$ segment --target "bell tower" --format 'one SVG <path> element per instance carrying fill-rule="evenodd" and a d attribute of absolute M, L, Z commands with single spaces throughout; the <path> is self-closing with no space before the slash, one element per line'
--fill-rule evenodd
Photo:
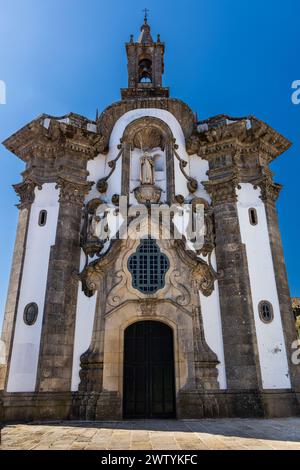
<path fill-rule="evenodd" d="M 143 24 L 141 27 L 141 32 L 137 42 L 134 42 L 134 38 L 131 34 L 129 43 L 126 43 L 126 50 L 128 62 L 128 88 L 121 89 L 121 93 L 122 99 L 135 99 L 141 97 L 169 97 L 169 88 L 162 87 L 162 76 L 164 72 L 164 55 L 165 45 L 160 40 L 160 35 L 157 35 L 157 40 L 155 43 L 151 35 L 150 27 L 147 20 L 147 11 L 146 11 Z"/>

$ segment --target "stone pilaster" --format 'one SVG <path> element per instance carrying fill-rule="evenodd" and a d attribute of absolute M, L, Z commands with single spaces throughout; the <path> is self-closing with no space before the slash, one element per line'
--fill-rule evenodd
<path fill-rule="evenodd" d="M 258 352 L 257 347 L 247 259 L 245 245 L 242 243 L 238 218 L 236 189 L 238 182 L 236 175 L 234 175 L 205 182 L 205 187 L 211 196 L 214 209 L 216 236 L 216 254 L 218 270 L 220 272 L 219 285 L 220 302 L 227 384 L 229 390 L 258 390 L 260 386 L 260 374 Z"/>
<path fill-rule="evenodd" d="M 20 203 L 18 204 L 19 212 L 17 230 L 13 254 L 13 258 L 9 281 L 8 291 L 5 309 L 1 339 L 5 343 L 7 370 L 9 370 L 10 359 L 14 333 L 19 298 L 26 247 L 27 235 L 31 209 L 31 205 L 34 200 L 34 191 L 36 186 L 40 187 L 37 182 L 30 179 L 26 179 L 22 182 L 14 185 L 13 186 L 20 199 Z"/>
<path fill-rule="evenodd" d="M 268 228 L 270 244 L 273 262 L 276 283 L 284 335 L 285 339 L 287 355 L 291 377 L 292 387 L 299 391 L 300 387 L 300 365 L 295 365 L 291 362 L 291 358 L 293 351 L 291 347 L 293 342 L 297 339 L 297 335 L 292 308 L 284 257 L 276 207 L 276 201 L 279 195 L 281 189 L 281 185 L 274 183 L 268 174 L 258 185 L 261 189 L 261 197 L 265 206 Z"/>
<path fill-rule="evenodd" d="M 69 391 L 71 384 L 72 363 L 78 283 L 74 274 L 79 269 L 80 259 L 80 230 L 84 198 L 92 184 L 88 182 L 78 182 L 60 178 L 57 183 L 60 190 L 59 204 L 60 203 L 55 244 L 51 249 L 50 256 L 41 341 L 37 383 L 37 391 Z"/>

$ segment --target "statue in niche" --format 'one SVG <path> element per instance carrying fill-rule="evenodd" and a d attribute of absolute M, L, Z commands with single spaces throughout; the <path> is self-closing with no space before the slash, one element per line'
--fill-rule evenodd
<path fill-rule="evenodd" d="M 146 152 L 144 152 L 142 156 L 140 158 L 140 178 L 142 185 L 154 185 L 154 158 L 150 153 Z"/>

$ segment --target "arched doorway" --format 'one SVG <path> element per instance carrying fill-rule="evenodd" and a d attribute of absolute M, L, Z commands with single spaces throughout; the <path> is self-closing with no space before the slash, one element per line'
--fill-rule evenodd
<path fill-rule="evenodd" d="M 171 328 L 165 324 L 157 321 L 140 321 L 131 325 L 125 330 L 124 337 L 124 388 L 123 413 L 125 418 L 174 418 L 176 414 L 175 407 L 174 353 L 173 348 L 173 332 Z"/>

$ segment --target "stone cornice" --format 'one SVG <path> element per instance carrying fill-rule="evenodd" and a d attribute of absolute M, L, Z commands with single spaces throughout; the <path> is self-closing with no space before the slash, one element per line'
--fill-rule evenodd
<path fill-rule="evenodd" d="M 103 145 L 108 146 L 111 133 L 116 121 L 127 112 L 136 109 L 155 108 L 168 111 L 173 114 L 181 126 L 186 139 L 190 137 L 193 131 L 195 124 L 195 119 L 192 111 L 189 106 L 180 100 L 172 98 L 137 98 L 130 100 L 131 99 L 119 101 L 106 108 L 99 117 L 97 124 L 98 131 L 101 136 L 103 136 Z"/>
<path fill-rule="evenodd" d="M 254 117 L 242 118 L 238 119 L 225 116 L 218 116 L 198 124 L 197 131 L 187 140 L 187 150 L 189 154 L 196 154 L 208 160 L 212 157 L 228 153 L 232 154 L 238 152 L 261 155 L 265 158 L 267 162 L 270 162 L 289 148 L 291 143 L 274 129 L 262 121 Z"/>
<path fill-rule="evenodd" d="M 90 121 L 82 117 L 72 113 L 59 119 L 45 114 L 32 121 L 4 141 L 3 145 L 24 161 L 29 162 L 32 158 L 51 159 L 55 159 L 59 156 L 67 152 L 78 153 L 82 155 L 87 159 L 93 158 L 103 150 L 101 137 L 96 131 L 96 125 L 94 121 Z"/>

